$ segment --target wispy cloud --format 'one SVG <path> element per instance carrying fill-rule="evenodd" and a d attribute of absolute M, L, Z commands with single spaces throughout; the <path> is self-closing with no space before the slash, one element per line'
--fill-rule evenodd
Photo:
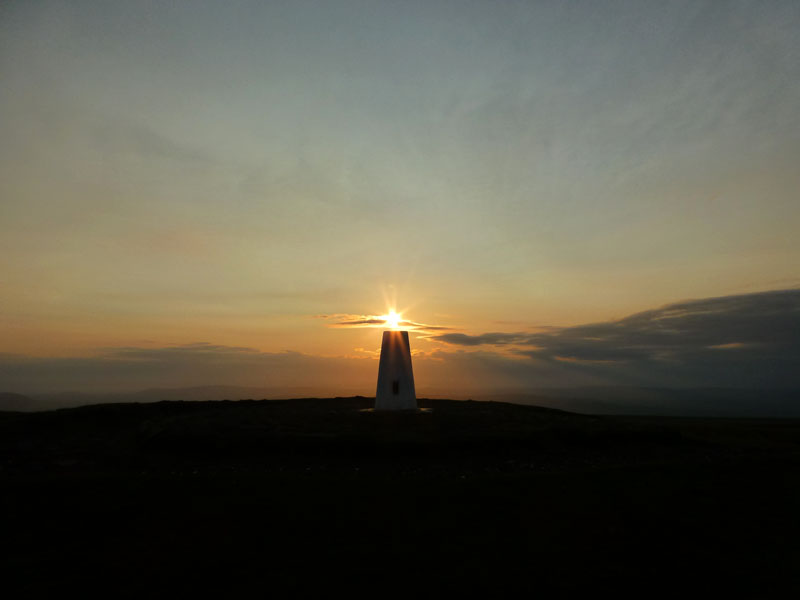
<path fill-rule="evenodd" d="M 331 327 L 354 328 L 366 328 L 388 326 L 388 319 L 382 315 L 363 315 L 338 313 L 329 315 L 315 315 L 315 318 L 334 320 L 330 325 Z M 398 326 L 404 329 L 424 333 L 432 333 L 440 331 L 449 331 L 451 328 L 443 326 L 426 324 L 408 320 L 402 320 L 398 322 Z"/>
<path fill-rule="evenodd" d="M 95 356 L 69 357 L 35 357 L 0 353 L 0 391 L 14 390 L 33 393 L 70 390 L 96 392 L 131 391 L 153 387 L 175 387 L 232 384 L 256 387 L 313 388 L 320 394 L 363 393 L 370 391 L 376 361 L 369 358 L 314 356 L 296 352 L 262 352 L 257 349 L 199 342 L 190 344 L 158 347 L 122 347 L 101 349 Z"/>
<path fill-rule="evenodd" d="M 465 346 L 498 345 L 520 344 L 527 345 L 531 334 L 519 333 L 512 333 L 492 332 L 478 335 L 469 335 L 462 333 L 451 333 L 434 336 L 434 339 L 450 344 Z"/>

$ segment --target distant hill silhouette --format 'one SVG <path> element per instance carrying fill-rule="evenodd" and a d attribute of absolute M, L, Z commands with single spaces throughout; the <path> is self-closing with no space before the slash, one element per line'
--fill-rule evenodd
<path fill-rule="evenodd" d="M 552 407 L 576 412 L 594 414 L 612 414 L 717 417 L 800 417 L 800 390 L 786 389 L 689 388 L 685 389 L 611 386 L 601 387 L 549 388 L 529 392 L 488 394 L 483 399 Z"/>
<path fill-rule="evenodd" d="M 800 390 L 772 389 L 695 388 L 683 389 L 607 386 L 566 388 L 543 388 L 531 390 L 504 390 L 477 393 L 469 399 L 507 402 L 553 408 L 588 414 L 610 414 L 719 417 L 800 417 Z M 108 403 L 143 403 L 167 400 L 201 401 L 226 400 L 306 398 L 323 396 L 310 387 L 245 387 L 225 385 L 176 388 L 155 388 L 123 393 L 99 393 L 65 392 L 46 394 L 2 394 L 0 398 L 9 398 L 5 403 L 0 403 L 0 410 L 21 411 L 38 411 Z M 427 395 L 433 398 L 452 398 L 438 389 L 439 393 Z"/>
<path fill-rule="evenodd" d="M 308 396 L 302 388 L 293 389 L 277 388 L 255 388 L 220 385 L 200 386 L 181 388 L 153 388 L 131 392 L 107 393 L 88 393 L 77 391 L 70 391 L 22 396 L 15 394 L 10 395 L 28 399 L 27 403 L 17 403 L 15 408 L 0 408 L 0 410 L 35 411 L 50 410 L 100 404 L 133 403 L 144 403 L 168 400 L 200 401 L 223 400 L 260 399 L 282 397 L 297 397 Z"/>
<path fill-rule="evenodd" d="M 6 393 L 0 393 L 0 411 L 20 411 L 24 412 L 36 410 L 41 410 L 41 406 L 38 402 L 27 396 L 14 393 L 4 392 Z"/>

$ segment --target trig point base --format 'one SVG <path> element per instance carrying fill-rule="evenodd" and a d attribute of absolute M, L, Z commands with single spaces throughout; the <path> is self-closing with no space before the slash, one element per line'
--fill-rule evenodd
<path fill-rule="evenodd" d="M 384 331 L 382 341 L 375 405 L 375 410 L 418 410 L 415 391 L 408 332 L 404 331 Z"/>

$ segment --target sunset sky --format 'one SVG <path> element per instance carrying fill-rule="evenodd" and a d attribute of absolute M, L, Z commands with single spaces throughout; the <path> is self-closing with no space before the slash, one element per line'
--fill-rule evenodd
<path fill-rule="evenodd" d="M 3 2 L 0 6 L 0 391 L 121 390 L 183 385 L 318 386 L 320 393 L 374 393 L 381 329 L 344 324 L 384 314 L 392 305 L 419 326 L 411 335 L 419 394 L 583 384 L 800 387 L 800 220 L 800 2 L 615 2 L 295 1 L 287 2 Z"/>

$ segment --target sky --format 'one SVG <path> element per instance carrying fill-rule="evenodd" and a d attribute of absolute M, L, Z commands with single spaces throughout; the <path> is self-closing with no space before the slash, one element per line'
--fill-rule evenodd
<path fill-rule="evenodd" d="M 288 2 L 3 2 L 0 6 L 0 391 L 115 390 L 188 385 L 316 386 L 318 393 L 374 393 L 381 328 L 358 325 L 395 308 L 411 323 L 417 390 L 422 394 L 577 385 L 800 387 L 800 246 L 800 5 L 796 2 L 615 2 L 296 1 Z"/>

